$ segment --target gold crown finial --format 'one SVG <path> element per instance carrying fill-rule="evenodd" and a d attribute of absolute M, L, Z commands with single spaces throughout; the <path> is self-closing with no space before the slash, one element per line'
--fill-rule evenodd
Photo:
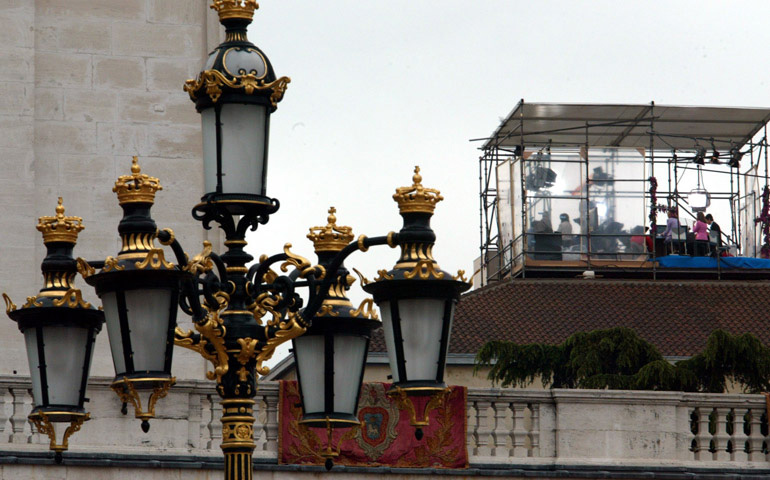
<path fill-rule="evenodd" d="M 326 252 L 335 252 L 340 251 L 352 241 L 354 237 L 351 226 L 336 226 L 336 208 L 332 206 L 328 209 L 327 225 L 324 227 L 317 226 L 309 229 L 310 233 L 306 236 L 314 243 L 315 253 Z"/>
<path fill-rule="evenodd" d="M 134 156 L 132 162 L 131 170 L 132 174 L 120 176 L 113 187 L 113 192 L 117 193 L 120 205 L 128 203 L 154 203 L 155 192 L 162 189 L 158 178 L 149 176 L 141 173 L 141 168 L 138 163 L 138 157 Z"/>
<path fill-rule="evenodd" d="M 65 242 L 75 244 L 77 241 L 78 233 L 84 229 L 81 217 L 76 217 L 72 216 L 68 217 L 64 215 L 65 210 L 62 197 L 59 197 L 55 216 L 45 216 L 39 217 L 39 221 L 37 228 L 43 235 L 44 243 L 59 242 Z"/>
<path fill-rule="evenodd" d="M 216 10 L 219 16 L 220 22 L 229 19 L 244 19 L 251 20 L 253 17 L 254 11 L 260 7 L 255 0 L 213 0 L 212 4 L 209 8 Z"/>
<path fill-rule="evenodd" d="M 413 185 L 408 187 L 401 187 L 397 188 L 393 198 L 398 204 L 400 213 L 409 213 L 413 212 L 424 213 L 433 213 L 435 206 L 438 202 L 443 200 L 439 190 L 423 187 L 421 183 L 423 178 L 420 174 L 420 167 L 416 166 L 414 170 L 413 181 Z"/>

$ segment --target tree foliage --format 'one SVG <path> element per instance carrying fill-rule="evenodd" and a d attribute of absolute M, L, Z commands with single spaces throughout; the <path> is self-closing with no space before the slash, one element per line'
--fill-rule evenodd
<path fill-rule="evenodd" d="M 770 389 L 770 349 L 764 346 L 758 338 L 752 334 L 734 335 L 718 329 L 709 336 L 704 351 L 688 359 L 672 364 L 664 359 L 657 349 L 630 329 L 623 327 L 575 333 L 559 345 L 537 344 L 518 345 L 512 342 L 492 341 L 484 345 L 476 356 L 476 369 L 490 366 L 489 379 L 504 386 L 526 386 L 539 377 L 545 386 L 556 388 L 582 388 L 719 392 L 724 392 L 730 379 L 734 380 L 748 392 L 754 393 Z"/>

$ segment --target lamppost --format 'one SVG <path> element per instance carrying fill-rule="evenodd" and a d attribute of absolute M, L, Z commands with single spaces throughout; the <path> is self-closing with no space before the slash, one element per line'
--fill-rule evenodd
<path fill-rule="evenodd" d="M 214 222 L 224 231 L 226 252 L 219 257 L 205 241 L 202 252 L 189 260 L 171 229 L 158 229 L 150 213 L 161 181 L 142 172 L 135 156 L 130 174 L 119 177 L 113 189 L 124 212 L 118 228 L 123 245 L 117 255 L 95 263 L 71 256 L 82 222 L 78 217 L 65 217 L 61 201 L 55 217 L 41 217 L 39 225 L 49 252 L 42 265 L 46 286 L 20 309 L 5 295 L 9 317 L 17 321 L 26 339 L 35 403 L 31 418 L 49 437 L 58 462 L 70 436 L 88 417 L 83 405 L 93 341 L 105 318 L 116 375 L 112 387 L 125 405 L 131 404 L 146 433 L 158 400 L 165 396 L 175 380 L 171 373 L 174 344 L 197 352 L 214 365 L 207 377 L 216 382 L 222 405 L 222 447 L 227 480 L 252 479 L 254 405 L 258 376 L 269 372 L 264 363 L 281 343 L 294 339 L 302 396 L 304 425 L 346 429 L 356 424 L 356 410 L 369 336 L 379 324 L 369 299 L 356 310 L 345 296 L 352 280 L 342 263 L 350 254 L 380 245 L 401 246 L 401 257 L 395 268 L 364 287 L 373 294 L 383 313 L 395 382 L 392 392 L 407 409 L 410 395 L 440 397 L 444 389 L 443 372 L 454 304 L 469 284 L 440 270 L 431 254 L 435 236 L 428 223 L 436 203 L 442 199 L 438 191 L 424 188 L 417 168 L 411 186 L 398 189 L 394 196 L 405 222 L 401 231 L 378 237 L 353 236 L 350 227 L 338 227 L 332 210 L 326 227 L 310 229 L 320 263 L 314 265 L 285 246 L 283 253 L 263 257 L 249 268 L 253 257 L 246 252 L 246 233 L 267 222 L 280 204 L 266 195 L 269 118 L 282 97 L 289 79 L 276 77 L 266 56 L 246 39 L 246 29 L 257 6 L 253 0 L 214 0 L 212 5 L 226 29 L 226 40 L 211 53 L 202 72 L 184 85 L 202 117 L 205 193 L 191 213 L 208 230 Z M 95 289 L 103 304 L 103 314 L 86 303 L 73 283 L 77 270 Z M 175 325 L 178 309 L 191 316 L 195 331 L 183 331 Z M 68 378 L 59 372 L 65 363 L 78 377 Z M 162 246 L 171 248 L 177 263 L 170 263 Z M 415 419 L 413 425 L 425 425 L 425 420 Z M 330 444 L 327 458 L 335 456 Z M 64 434 L 59 426 L 69 423 Z M 299 294 L 306 288 L 306 300 Z"/>

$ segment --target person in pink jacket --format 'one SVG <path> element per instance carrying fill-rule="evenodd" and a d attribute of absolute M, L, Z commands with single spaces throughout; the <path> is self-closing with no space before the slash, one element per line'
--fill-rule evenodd
<path fill-rule="evenodd" d="M 708 243 L 709 239 L 708 234 L 708 227 L 706 223 L 706 219 L 703 213 L 698 211 L 696 221 L 692 229 L 692 230 L 695 235 L 695 241 L 694 256 L 705 256 L 708 251 Z"/>

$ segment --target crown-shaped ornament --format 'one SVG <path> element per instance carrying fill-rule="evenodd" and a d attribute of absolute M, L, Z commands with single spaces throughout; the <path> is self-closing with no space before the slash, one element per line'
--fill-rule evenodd
<path fill-rule="evenodd" d="M 123 175 L 118 178 L 112 191 L 117 193 L 120 206 L 127 203 L 154 203 L 155 192 L 162 189 L 158 178 L 149 176 L 141 173 L 141 169 L 138 163 L 138 158 L 134 155 L 131 170 L 133 175 Z"/>
<path fill-rule="evenodd" d="M 251 20 L 253 17 L 254 11 L 260 7 L 255 0 L 214 0 L 210 8 L 216 10 L 218 13 L 220 21 L 231 19 L 244 19 Z"/>
<path fill-rule="evenodd" d="M 336 208 L 332 206 L 328 209 L 327 225 L 324 227 L 314 227 L 310 228 L 310 233 L 306 236 L 313 242 L 316 253 L 325 252 L 336 252 L 340 251 L 352 241 L 354 237 L 351 226 L 336 226 Z"/>
<path fill-rule="evenodd" d="M 64 215 L 65 209 L 63 205 L 62 197 L 59 197 L 55 216 L 45 216 L 39 217 L 39 221 L 37 228 L 43 235 L 43 239 L 45 244 L 53 242 L 63 242 L 75 244 L 77 241 L 78 233 L 84 229 L 81 217 L 69 216 Z"/>
<path fill-rule="evenodd" d="M 433 213 L 437 203 L 443 200 L 439 190 L 423 187 L 421 183 L 422 179 L 419 166 L 416 166 L 414 171 L 413 180 L 413 185 L 408 187 L 401 187 L 397 188 L 393 198 L 398 204 L 400 213 L 409 213 L 413 212 L 424 213 Z"/>

